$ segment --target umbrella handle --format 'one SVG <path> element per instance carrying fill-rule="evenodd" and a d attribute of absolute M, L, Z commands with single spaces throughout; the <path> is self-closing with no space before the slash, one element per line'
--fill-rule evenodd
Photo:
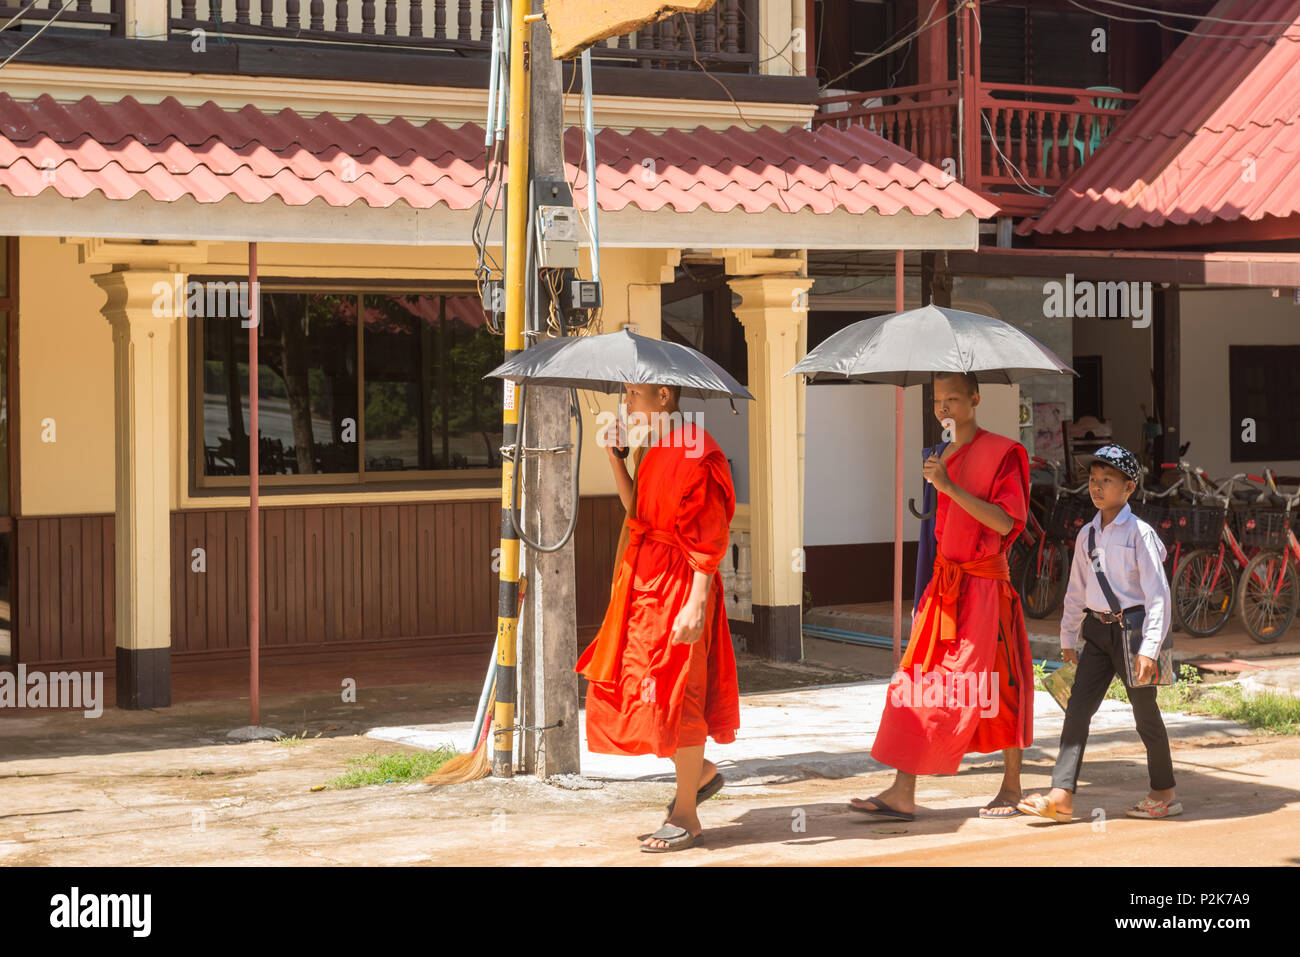
<path fill-rule="evenodd" d="M 937 504 L 927 512 L 923 514 L 917 511 L 914 498 L 908 498 L 908 507 L 913 516 L 923 521 L 933 517 L 937 514 Z"/>
<path fill-rule="evenodd" d="M 628 447 L 623 447 L 615 446 L 614 453 L 619 459 L 625 459 L 629 456 L 630 448 Z"/>

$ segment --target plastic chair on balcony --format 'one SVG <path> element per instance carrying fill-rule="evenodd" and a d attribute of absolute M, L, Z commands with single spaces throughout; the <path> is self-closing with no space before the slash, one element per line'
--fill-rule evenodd
<path fill-rule="evenodd" d="M 1077 135 L 1081 117 L 1076 113 L 1072 118 L 1068 138 L 1057 138 L 1055 126 L 1044 132 L 1041 165 L 1043 176 L 1047 174 L 1051 152 L 1063 146 L 1073 146 L 1078 154 L 1080 166 L 1097 150 L 1109 135 L 1115 118 L 1107 116 L 1095 118 L 1087 143 Z M 1093 106 L 1103 109 L 1119 109 L 1123 104 L 1123 100 L 1117 97 L 1094 97 L 1091 102 Z M 1120 89 L 1107 86 L 1094 86 L 1086 88 L 1089 92 L 1122 93 Z"/>

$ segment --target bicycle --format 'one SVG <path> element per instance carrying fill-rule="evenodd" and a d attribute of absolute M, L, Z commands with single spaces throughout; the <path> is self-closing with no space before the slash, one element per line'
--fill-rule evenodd
<path fill-rule="evenodd" d="M 1193 546 L 1176 566 L 1170 585 L 1175 620 L 1190 637 L 1211 637 L 1226 625 L 1235 608 L 1238 588 L 1238 569 L 1245 570 L 1251 558 L 1234 533 L 1229 514 L 1234 502 L 1258 502 L 1266 499 L 1267 490 L 1257 489 L 1255 499 L 1242 499 L 1235 488 L 1239 483 L 1264 482 L 1262 477 L 1238 473 L 1212 487 L 1207 480 L 1204 470 L 1181 462 L 1164 468 L 1180 468 L 1186 478 L 1190 473 L 1199 487 L 1195 493 L 1196 503 L 1189 508 L 1171 509 L 1175 536 L 1180 541 Z"/>
<path fill-rule="evenodd" d="M 1052 499 L 1050 503 L 1031 500 L 1019 556 L 1015 553 L 1022 539 L 1013 546 L 1011 559 L 1013 574 L 1026 616 L 1037 619 L 1046 617 L 1063 603 L 1073 551 L 1073 540 L 1079 529 L 1090 519 L 1091 501 L 1079 501 L 1078 496 L 1087 489 L 1087 481 L 1076 488 L 1064 487 L 1060 481 L 1061 466 L 1055 462 L 1033 457 L 1037 470 L 1051 474 Z M 1045 521 L 1041 523 L 1034 513 L 1036 506 L 1045 514 Z"/>
<path fill-rule="evenodd" d="M 1239 600 L 1243 624 L 1254 642 L 1269 644 L 1278 641 L 1290 627 L 1300 606 L 1300 575 L 1296 572 L 1300 561 L 1300 544 L 1291 523 L 1292 510 L 1300 500 L 1300 489 L 1289 496 L 1278 491 L 1272 470 L 1265 470 L 1265 479 L 1275 498 L 1283 503 L 1282 510 L 1256 510 L 1247 520 L 1253 523 L 1249 529 L 1243 528 L 1243 537 L 1249 534 L 1262 548 L 1246 566 L 1241 579 Z"/>

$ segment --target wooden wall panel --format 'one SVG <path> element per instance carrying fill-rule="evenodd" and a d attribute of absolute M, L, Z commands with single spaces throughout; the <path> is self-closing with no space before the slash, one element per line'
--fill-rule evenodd
<path fill-rule="evenodd" d="M 262 645 L 312 647 L 334 642 L 491 635 L 495 632 L 498 573 L 491 567 L 499 541 L 500 507 L 496 501 L 446 503 L 277 507 L 262 509 Z M 13 588 L 18 660 L 28 662 L 110 658 L 114 652 L 115 594 L 113 515 L 18 518 Z M 173 651 L 179 654 L 236 651 L 247 648 L 247 513 L 243 510 L 208 509 L 173 512 L 171 519 L 171 619 Z M 597 626 L 604 614 L 622 510 L 616 497 L 582 499 L 575 538 L 579 629 Z M 193 570 L 195 547 L 205 549 L 205 571 Z"/>
<path fill-rule="evenodd" d="M 15 559 L 11 589 L 16 606 L 12 611 L 18 663 L 106 658 L 113 655 L 115 599 L 113 516 L 94 515 L 90 516 L 57 516 L 17 519 Z"/>

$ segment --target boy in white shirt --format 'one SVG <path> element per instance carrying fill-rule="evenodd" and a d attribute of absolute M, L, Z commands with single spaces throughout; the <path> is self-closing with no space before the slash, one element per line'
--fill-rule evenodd
<path fill-rule="evenodd" d="M 1155 530 L 1134 515 L 1127 503 L 1140 475 L 1139 463 L 1129 450 L 1113 445 L 1101 448 L 1090 458 L 1089 491 L 1099 513 L 1079 531 L 1065 601 L 1060 633 L 1064 660 L 1078 665 L 1068 704 L 1050 792 L 1028 795 L 1018 806 L 1020 810 L 1063 823 L 1072 819 L 1073 800 L 1091 720 L 1116 674 L 1127 683 L 1122 625 L 1113 612 L 1089 554 L 1089 531 L 1094 535 L 1100 567 L 1122 610 L 1144 605 L 1143 639 L 1137 660 L 1137 687 L 1126 687 L 1141 740 L 1146 748 L 1150 787 L 1148 796 L 1126 811 L 1129 817 L 1156 819 L 1181 814 L 1182 806 L 1174 800 L 1174 778 L 1167 734 L 1156 701 L 1155 659 L 1169 630 L 1170 591 L 1163 568 L 1166 551 Z M 1081 628 L 1084 645 L 1081 653 L 1076 650 Z"/>

